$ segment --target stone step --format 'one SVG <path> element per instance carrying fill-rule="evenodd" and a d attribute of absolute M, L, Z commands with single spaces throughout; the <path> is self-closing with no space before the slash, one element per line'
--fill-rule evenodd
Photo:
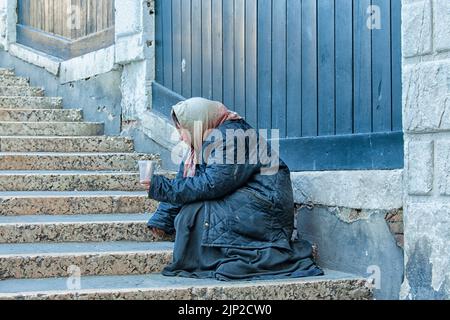
<path fill-rule="evenodd" d="M 0 171 L 0 191 L 99 191 L 143 191 L 143 187 L 139 183 L 139 172 L 130 172 L 86 171 Z"/>
<path fill-rule="evenodd" d="M 113 136 L 101 136 L 79 137 L 66 137 L 48 136 L 44 137 L 40 136 L 33 137 L 27 136 L 7 136 L 0 136 L 0 151 L 3 152 L 132 152 L 134 149 L 134 144 L 133 140 L 127 137 Z"/>
<path fill-rule="evenodd" d="M 28 78 L 19 77 L 8 75 L 0 75 L 0 86 L 15 86 L 28 87 L 30 82 Z"/>
<path fill-rule="evenodd" d="M 66 215 L 89 214 L 144 213 L 144 212 L 153 213 L 156 209 L 158 205 L 156 201 L 149 199 L 145 191 L 137 192 L 113 191 L 81 191 L 65 192 L 43 191 L 33 192 L 0 192 L 0 215 L 6 216 L 23 215 Z"/>
<path fill-rule="evenodd" d="M 0 244 L 0 279 L 19 279 L 65 277 L 69 275 L 70 266 L 75 266 L 79 268 L 83 276 L 96 275 L 120 275 L 141 274 L 157 272 L 161 272 L 164 266 L 171 262 L 172 258 L 173 243 L 167 242 L 95 242 L 73 243 L 44 243 Z"/>
<path fill-rule="evenodd" d="M 8 97 L 0 96 L 0 108 L 3 109 L 62 109 L 62 98 L 56 97 Z"/>
<path fill-rule="evenodd" d="M 0 136 L 15 136 L 19 135 L 38 136 L 95 136 L 104 134 L 104 123 L 82 122 L 0 122 Z"/>
<path fill-rule="evenodd" d="M 138 161 L 143 160 L 159 160 L 156 156 L 147 154 L 129 153 L 8 153 L 0 152 L 0 170 L 107 170 L 138 171 Z"/>
<path fill-rule="evenodd" d="M 0 216 L 0 243 L 26 243 L 49 242 L 99 242 L 132 241 L 147 242 L 164 240 L 167 241 L 173 240 L 169 237 L 162 239 L 156 239 L 147 227 L 147 223 L 151 216 L 150 214 L 108 214 L 104 215 L 88 215 L 56 216 L 52 215 L 46 216 Z"/>
<path fill-rule="evenodd" d="M 14 76 L 15 74 L 14 75 L 14 70 L 9 68 L 0 68 L 0 76 Z"/>
<path fill-rule="evenodd" d="M 3 96 L 22 97 L 43 97 L 45 93 L 45 91 L 41 88 L 30 87 L 14 86 L 0 86 L 0 96 L 5 97 Z"/>
<path fill-rule="evenodd" d="M 174 277 L 165 277 L 160 274 L 101 276 L 81 276 L 79 284 L 79 288 L 73 286 L 78 284 L 67 277 L 51 279 L 15 279 L 0 281 L 0 299 L 53 300 L 111 300 L 115 299 L 126 300 L 264 300 L 369 300 L 373 298 L 372 292 L 366 285 L 367 281 L 363 278 L 335 271 L 325 270 L 325 276 L 284 280 L 272 280 L 220 282 L 213 279 L 197 279 Z M 219 312 L 213 311 L 211 319 L 216 315 L 220 316 L 223 310 L 219 310 Z"/>
<path fill-rule="evenodd" d="M 35 110 L 27 109 L 23 110 L 19 109 L 0 109 L 0 121 L 5 122 L 72 122 L 81 122 L 83 119 L 83 114 L 81 109 L 39 109 Z"/>

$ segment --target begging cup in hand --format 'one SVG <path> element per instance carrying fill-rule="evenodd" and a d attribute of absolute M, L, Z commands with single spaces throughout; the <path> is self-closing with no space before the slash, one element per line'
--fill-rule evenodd
<path fill-rule="evenodd" d="M 152 177 L 156 168 L 156 161 L 139 161 L 140 180 L 140 184 L 146 187 L 148 191 L 150 187 Z"/>

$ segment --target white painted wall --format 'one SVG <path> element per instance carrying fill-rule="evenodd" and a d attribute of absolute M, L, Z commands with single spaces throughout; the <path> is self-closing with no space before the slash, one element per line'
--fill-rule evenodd
<path fill-rule="evenodd" d="M 16 0 L 0 0 L 0 47 L 7 50 L 10 42 L 15 42 L 16 34 L 16 27 L 15 27 L 17 19 L 16 11 L 16 7 L 17 3 Z"/>

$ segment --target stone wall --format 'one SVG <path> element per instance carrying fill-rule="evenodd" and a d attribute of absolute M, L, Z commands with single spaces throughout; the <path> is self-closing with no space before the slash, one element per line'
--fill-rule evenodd
<path fill-rule="evenodd" d="M 405 281 L 402 288 L 401 297 L 405 299 L 439 299 L 450 298 L 450 0 L 403 0 L 402 18 L 403 56 L 403 111 L 405 138 L 405 249 Z"/>
<path fill-rule="evenodd" d="M 298 233 L 299 237 L 312 243 L 317 249 L 317 262 L 324 268 L 342 271 L 374 279 L 374 294 L 376 299 L 398 299 L 401 285 L 403 281 L 403 210 L 403 170 L 388 170 L 386 171 L 350 171 L 320 172 L 300 172 L 292 173 L 292 178 L 295 201 L 298 207 L 297 222 Z"/>
<path fill-rule="evenodd" d="M 16 28 L 15 30 L 16 16 L 16 0 L 0 0 L 0 48 L 7 49 L 8 47 L 8 43 L 15 40 Z"/>
<path fill-rule="evenodd" d="M 4 0 L 0 0 L 0 48 L 4 48 L 6 39 L 7 25 L 7 20 L 6 5 L 6 1 Z"/>

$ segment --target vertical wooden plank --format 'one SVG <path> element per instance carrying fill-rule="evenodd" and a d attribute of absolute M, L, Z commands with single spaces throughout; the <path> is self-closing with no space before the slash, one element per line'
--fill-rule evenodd
<path fill-rule="evenodd" d="M 35 0 L 36 2 L 36 8 L 35 21 L 36 25 L 35 27 L 40 30 L 44 29 L 43 28 L 42 23 L 42 8 L 43 0 Z"/>
<path fill-rule="evenodd" d="M 50 33 L 54 33 L 54 25 L 53 21 L 54 17 L 53 12 L 54 0 L 45 0 L 45 16 L 46 20 L 45 25 L 45 31 Z"/>
<path fill-rule="evenodd" d="M 104 0 L 97 0 L 96 4 L 97 16 L 97 27 L 95 31 L 96 32 L 103 30 L 104 26 L 104 21 L 103 8 L 103 4 Z"/>
<path fill-rule="evenodd" d="M 317 58 L 317 4 L 316 0 L 304 0 L 302 8 L 302 93 L 302 136 L 316 136 L 318 133 L 317 127 L 318 123 L 317 114 Z"/>
<path fill-rule="evenodd" d="M 104 4 L 105 10 L 105 28 L 110 28 L 112 26 L 111 21 L 111 15 L 110 11 L 111 7 L 111 0 L 105 0 L 105 6 Z"/>
<path fill-rule="evenodd" d="M 248 123 L 256 128 L 257 124 L 258 103 L 257 100 L 257 0 L 246 0 L 245 29 L 246 34 L 245 35 L 245 73 L 246 77 L 245 84 L 246 100 L 245 104 L 246 106 L 246 112 L 245 116 Z"/>
<path fill-rule="evenodd" d="M 33 1 L 30 0 L 32 5 L 31 8 L 30 12 L 31 12 L 32 27 L 36 28 L 37 30 L 39 27 L 39 0 Z"/>
<path fill-rule="evenodd" d="M 70 9 L 71 5 L 71 0 L 60 0 L 63 1 L 63 6 L 62 10 L 63 16 L 64 17 L 62 22 L 63 34 L 64 37 L 71 39 L 72 35 L 72 27 L 73 20 L 72 13 Z"/>
<path fill-rule="evenodd" d="M 72 0 L 67 2 L 66 10 L 68 17 L 69 20 L 70 18 L 70 22 L 67 26 L 67 30 L 68 36 L 70 39 L 75 39 L 77 35 L 76 34 L 76 22 L 77 16 L 76 5 L 77 7 L 76 1 L 78 0 Z"/>
<path fill-rule="evenodd" d="M 32 26 L 32 15 L 31 6 L 33 5 L 31 0 L 27 0 L 25 1 L 26 5 L 24 5 L 24 14 L 25 18 L 24 23 L 27 25 Z"/>
<path fill-rule="evenodd" d="M 63 1 L 56 1 L 58 6 L 57 9 L 58 9 L 57 14 L 57 34 L 61 36 L 64 36 L 64 26 L 66 23 L 66 13 L 64 9 L 65 5 Z"/>
<path fill-rule="evenodd" d="M 29 26 L 34 27 L 35 29 L 36 25 L 36 6 L 37 2 L 35 1 L 28 0 L 29 6 Z"/>
<path fill-rule="evenodd" d="M 71 30 L 71 38 L 73 39 L 77 39 L 81 37 L 86 34 L 82 31 L 84 25 L 86 24 L 85 19 L 83 19 L 82 0 L 72 0 L 72 22 L 73 22 Z"/>
<path fill-rule="evenodd" d="M 21 23 L 24 25 L 30 25 L 30 9 L 31 3 L 30 5 L 30 0 L 25 0 L 20 3 L 22 3 L 21 8 L 22 6 L 22 14 Z"/>
<path fill-rule="evenodd" d="M 192 6 L 191 10 L 192 18 L 192 96 L 197 97 L 201 96 L 202 92 L 202 39 L 202 15 L 201 0 L 192 0 Z"/>
<path fill-rule="evenodd" d="M 165 0 L 156 0 L 155 3 L 155 34 L 156 56 L 156 81 L 160 84 L 164 84 L 164 57 L 163 52 L 164 54 L 163 47 L 164 38 L 163 17 L 163 9 L 162 2 Z"/>
<path fill-rule="evenodd" d="M 302 4 L 302 0 L 288 0 L 287 17 L 287 99 L 287 137 L 301 137 L 301 128 L 302 116 L 301 112 L 302 82 L 301 76 L 302 72 L 301 60 L 302 54 L 301 42 L 302 16 L 301 12 Z"/>
<path fill-rule="evenodd" d="M 47 0 L 42 0 L 41 3 L 41 17 L 42 21 L 41 23 L 41 27 L 43 31 L 48 32 L 47 29 L 47 24 L 48 26 L 47 19 L 46 8 L 46 4 Z"/>
<path fill-rule="evenodd" d="M 42 14 L 41 12 L 42 18 L 42 30 L 46 32 L 49 32 L 49 25 L 48 18 L 49 16 L 47 10 L 48 4 L 48 0 L 42 0 Z"/>
<path fill-rule="evenodd" d="M 273 44 L 272 49 L 272 57 L 273 61 L 272 66 L 272 88 L 273 92 L 272 111 L 272 128 L 280 130 L 280 137 L 286 137 L 286 84 L 287 74 L 286 65 L 287 51 L 286 21 L 287 15 L 286 0 L 277 0 L 273 2 L 273 22 L 272 39 L 276 39 L 276 43 Z"/>
<path fill-rule="evenodd" d="M 111 6 L 111 0 L 105 0 L 104 9 L 105 7 L 105 14 L 104 12 L 105 18 L 105 28 L 107 28 L 111 27 L 111 16 L 110 12 Z"/>
<path fill-rule="evenodd" d="M 335 64 L 336 72 L 335 76 L 336 90 L 336 134 L 351 134 L 353 131 L 353 0 L 336 0 L 335 13 L 336 18 L 335 25 L 336 30 L 335 49 Z"/>
<path fill-rule="evenodd" d="M 172 61 L 173 57 L 172 50 L 172 1 L 166 0 L 162 0 L 163 11 L 164 37 L 163 43 L 164 63 L 164 86 L 172 90 L 173 88 L 173 77 L 172 68 L 173 70 Z"/>
<path fill-rule="evenodd" d="M 97 10 L 97 32 L 102 31 L 105 27 L 105 16 L 103 10 L 104 4 L 106 0 L 96 0 L 98 1 Z"/>
<path fill-rule="evenodd" d="M 272 102 L 272 0 L 258 0 L 258 128 L 263 129 L 270 129 L 272 120 L 271 108 Z"/>
<path fill-rule="evenodd" d="M 172 0 L 172 22 L 173 30 L 172 34 L 173 48 L 173 58 L 172 62 L 173 66 L 173 91 L 181 95 L 182 93 L 182 42 L 181 35 L 182 31 L 181 22 L 182 15 L 181 14 L 181 0 Z"/>
<path fill-rule="evenodd" d="M 36 25 L 35 26 L 37 29 L 42 30 L 41 21 L 42 23 L 41 9 L 41 5 L 43 0 L 35 0 L 36 2 L 35 22 Z"/>
<path fill-rule="evenodd" d="M 25 1 L 26 5 L 24 5 L 24 12 L 25 20 L 24 20 L 26 25 L 33 26 L 32 22 L 32 18 L 33 14 L 32 13 L 31 8 L 34 4 L 34 2 L 30 0 L 27 0 Z"/>
<path fill-rule="evenodd" d="M 66 0 L 60 0 L 59 3 L 59 16 L 60 14 L 59 23 L 59 35 L 64 37 L 67 24 L 67 18 L 68 20 L 66 9 Z"/>
<path fill-rule="evenodd" d="M 34 0 L 36 1 L 30 0 L 32 1 L 36 4 L 34 4 L 34 9 L 32 12 L 32 13 L 34 17 L 34 26 L 36 29 L 40 29 L 40 8 L 41 0 Z"/>
<path fill-rule="evenodd" d="M 402 131 L 402 60 L 401 45 L 401 1 L 391 0 L 391 26 L 392 32 L 391 36 L 392 52 L 391 56 L 392 58 L 392 120 L 392 131 Z"/>
<path fill-rule="evenodd" d="M 182 64 L 182 96 L 188 98 L 192 96 L 192 56 L 191 52 L 192 48 L 191 43 L 192 36 L 191 29 L 191 0 L 182 0 Z"/>
<path fill-rule="evenodd" d="M 224 80 L 224 104 L 230 109 L 234 110 L 235 106 L 235 93 L 234 70 L 235 69 L 234 62 L 234 0 L 223 0 L 223 36 L 224 50 L 223 56 Z"/>
<path fill-rule="evenodd" d="M 40 30 L 41 30 L 45 31 L 45 24 L 46 20 L 45 11 L 45 0 L 40 0 L 40 7 L 39 11 L 40 15 Z"/>
<path fill-rule="evenodd" d="M 115 25 L 115 0 L 109 0 L 108 3 L 109 3 L 108 14 L 108 27 L 111 27 Z"/>
<path fill-rule="evenodd" d="M 213 61 L 212 60 L 213 68 L 213 99 L 216 101 L 223 101 L 223 35 L 222 31 L 223 21 L 222 4 L 223 0 L 212 0 L 212 37 L 213 55 L 212 53 Z"/>
<path fill-rule="evenodd" d="M 355 1 L 354 14 L 354 88 L 354 133 L 370 133 L 372 130 L 372 73 L 371 32 L 367 25 L 368 14 L 367 9 L 371 4 L 371 0 L 361 0 Z"/>
<path fill-rule="evenodd" d="M 49 3 L 49 8 L 48 12 L 50 16 L 50 30 L 48 30 L 52 33 L 54 33 L 55 29 L 55 20 L 54 9 L 56 0 L 50 0 Z"/>
<path fill-rule="evenodd" d="M 318 87 L 318 127 L 319 135 L 335 135 L 335 81 L 335 49 L 334 45 L 335 41 L 334 4 L 334 0 L 319 0 L 318 3 Z"/>
<path fill-rule="evenodd" d="M 391 101 L 391 51 L 391 16 L 390 1 L 382 0 L 372 0 L 373 5 L 380 9 L 381 26 L 376 26 L 372 31 L 372 107 L 372 111 L 373 117 L 372 122 L 373 132 L 387 132 L 391 131 L 391 112 L 392 108 Z"/>
<path fill-rule="evenodd" d="M 212 27 L 212 19 L 211 15 L 212 5 L 211 0 L 202 0 L 202 65 L 202 96 L 208 99 L 212 99 Z"/>
<path fill-rule="evenodd" d="M 61 35 L 62 31 L 61 28 L 62 22 L 61 24 L 62 19 L 61 12 L 61 3 L 59 0 L 55 0 L 53 3 L 53 7 L 54 23 L 54 33 L 57 35 Z"/>
<path fill-rule="evenodd" d="M 235 35 L 235 49 L 234 53 L 235 57 L 235 111 L 244 117 L 245 117 L 245 104 L 246 100 L 245 85 L 245 0 L 234 0 L 235 4 L 235 30 L 234 28 Z"/>
<path fill-rule="evenodd" d="M 96 0 L 88 0 L 88 5 L 87 12 L 88 10 L 87 17 L 87 34 L 92 34 L 96 32 L 97 28 L 97 11 Z"/>
<path fill-rule="evenodd" d="M 87 0 L 80 0 L 80 25 L 79 36 L 82 37 L 88 35 L 87 30 Z"/>
<path fill-rule="evenodd" d="M 103 23 L 102 28 L 103 30 L 108 28 L 108 4 L 109 0 L 103 0 L 102 5 L 102 9 Z"/>

